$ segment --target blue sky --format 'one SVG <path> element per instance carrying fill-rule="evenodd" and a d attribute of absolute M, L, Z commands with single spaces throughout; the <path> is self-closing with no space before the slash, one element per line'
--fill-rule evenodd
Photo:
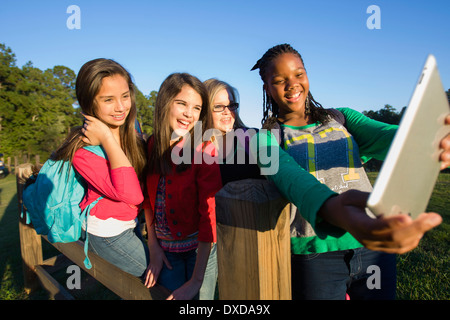
<path fill-rule="evenodd" d="M 19 68 L 29 61 L 42 70 L 63 64 L 77 72 L 83 63 L 98 57 L 112 58 L 126 67 L 133 76 L 137 86 L 145 94 L 158 89 L 163 80 L 172 72 L 188 72 L 204 80 L 214 77 L 226 81 L 239 90 L 241 103 L 240 114 L 246 124 L 259 128 L 262 115 L 262 83 L 257 72 L 249 70 L 266 50 L 276 44 L 289 43 L 302 54 L 310 81 L 310 89 L 316 100 L 326 107 L 348 107 L 358 110 L 378 110 L 388 103 L 399 110 L 408 103 L 423 64 L 430 53 L 436 56 L 445 91 L 450 88 L 450 43 L 449 39 L 450 21 L 450 1 L 386 0 L 349 0 L 281 1 L 249 0 L 210 1 L 187 0 L 143 1 L 104 1 L 56 0 L 26 1 L 2 0 L 0 7 L 0 41 L 10 47 L 16 55 Z M 80 29 L 69 29 L 65 23 L 72 15 L 66 12 L 70 4 L 80 7 Z M 380 29 L 369 29 L 366 23 L 372 14 L 366 12 L 370 4 L 380 7 Z"/>

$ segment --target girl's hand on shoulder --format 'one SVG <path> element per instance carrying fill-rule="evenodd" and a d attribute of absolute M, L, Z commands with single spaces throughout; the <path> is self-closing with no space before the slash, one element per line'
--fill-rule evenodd
<path fill-rule="evenodd" d="M 81 139 L 86 143 L 93 145 L 101 145 L 106 139 L 113 138 L 112 133 L 109 127 L 104 123 L 98 119 L 94 117 L 83 114 L 85 120 L 81 131 L 84 135 Z"/>

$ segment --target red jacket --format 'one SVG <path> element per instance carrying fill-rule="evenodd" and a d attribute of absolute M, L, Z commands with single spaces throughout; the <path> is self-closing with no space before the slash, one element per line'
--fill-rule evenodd
<path fill-rule="evenodd" d="M 196 163 L 192 164 L 188 169 L 180 173 L 175 171 L 175 165 L 173 165 L 171 174 L 166 176 L 166 192 L 165 197 L 166 215 L 170 230 L 174 239 L 184 239 L 189 235 L 198 231 L 198 240 L 204 242 L 216 242 L 216 225 L 215 202 L 215 194 L 222 188 L 222 184 L 219 165 L 217 161 L 211 164 L 207 164 L 203 160 L 200 164 Z M 157 189 L 160 177 L 160 174 L 149 174 L 146 181 L 148 195 L 144 195 L 149 198 L 151 211 L 154 219 L 154 212 Z M 211 143 L 205 150 L 198 149 L 197 152 L 202 155 L 202 159 L 216 157 L 217 160 L 216 150 Z M 153 144 L 153 136 L 149 138 L 148 148 L 150 154 Z M 182 147 L 182 143 L 179 143 L 175 148 Z"/>

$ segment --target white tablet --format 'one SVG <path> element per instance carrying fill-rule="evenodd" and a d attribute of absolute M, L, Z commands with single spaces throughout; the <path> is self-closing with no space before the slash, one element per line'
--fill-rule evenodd
<path fill-rule="evenodd" d="M 424 66 L 409 104 L 403 116 L 396 134 L 375 183 L 374 188 L 368 199 L 367 207 L 377 216 L 381 215 L 388 216 L 398 214 L 407 214 L 414 218 L 425 211 L 440 170 L 439 154 L 440 154 L 439 144 L 443 137 L 450 133 L 450 125 L 445 125 L 445 118 L 450 112 L 449 103 L 438 73 L 436 61 L 433 55 L 429 55 Z"/>

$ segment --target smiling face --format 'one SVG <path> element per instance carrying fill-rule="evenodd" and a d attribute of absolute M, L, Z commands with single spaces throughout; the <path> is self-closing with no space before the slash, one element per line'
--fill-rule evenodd
<path fill-rule="evenodd" d="M 223 111 L 219 112 L 212 112 L 212 116 L 214 128 L 218 129 L 224 133 L 228 132 L 232 130 L 235 122 L 235 111 L 231 111 L 226 107 Z M 221 89 L 214 98 L 212 109 L 215 106 L 220 105 L 229 106 L 232 101 L 230 101 L 230 95 L 226 89 Z"/>
<path fill-rule="evenodd" d="M 123 76 L 119 75 L 112 75 L 114 76 L 109 76 L 102 79 L 102 83 L 100 89 L 95 97 L 95 101 L 97 106 L 97 112 L 98 118 L 108 125 L 112 129 L 116 129 L 123 125 L 129 113 L 132 104 L 130 90 L 127 82 Z"/>
<path fill-rule="evenodd" d="M 266 91 L 279 107 L 279 118 L 289 118 L 293 113 L 304 118 L 305 107 L 305 103 L 309 90 L 309 83 L 306 71 L 300 57 L 292 53 L 284 53 L 275 58 L 270 64 L 267 69 L 266 77 L 264 80 L 264 86 Z"/>
<path fill-rule="evenodd" d="M 188 85 L 184 85 L 179 93 L 175 97 L 172 102 L 170 106 L 169 115 L 169 123 L 170 127 L 178 136 L 182 136 L 189 132 L 193 127 L 194 125 L 199 119 L 202 108 L 202 99 L 199 93 L 192 88 Z"/>

